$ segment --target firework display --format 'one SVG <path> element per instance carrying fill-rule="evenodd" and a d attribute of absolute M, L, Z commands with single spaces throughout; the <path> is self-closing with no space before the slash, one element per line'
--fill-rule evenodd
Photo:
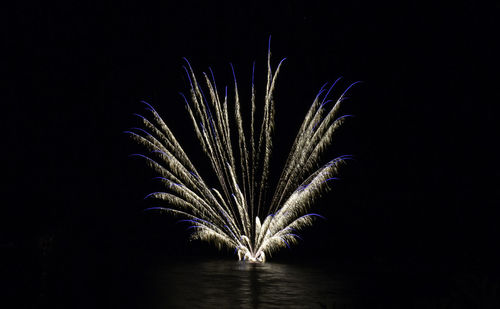
<path fill-rule="evenodd" d="M 351 156 L 339 156 L 319 166 L 321 155 L 331 142 L 333 133 L 339 128 L 349 115 L 338 116 L 339 107 L 349 89 L 357 82 L 350 85 L 336 101 L 329 100 L 329 95 L 339 79 L 329 86 L 325 84 L 314 99 L 297 134 L 274 191 L 268 196 L 268 187 L 273 138 L 275 107 L 273 96 L 277 77 L 284 59 L 279 63 L 274 71 L 271 66 L 271 54 L 269 49 L 267 59 L 267 79 L 263 100 L 262 121 L 256 120 L 257 98 L 252 69 L 251 95 L 249 102 L 250 117 L 243 119 L 237 82 L 234 76 L 234 87 L 230 92 L 226 86 L 223 95 L 218 91 L 211 68 L 210 75 L 204 73 L 199 80 L 187 60 L 185 69 L 190 85 L 189 94 L 183 96 L 193 127 L 202 149 L 209 161 L 218 182 L 215 186 L 208 184 L 200 174 L 166 123 L 150 104 L 146 103 L 149 116 L 138 115 L 144 127 L 126 131 L 149 151 L 148 155 L 139 154 L 158 175 L 165 188 L 164 192 L 153 192 L 146 197 L 164 201 L 165 207 L 152 207 L 147 210 L 159 210 L 183 217 L 183 221 L 190 222 L 191 238 L 211 242 L 220 248 L 224 246 L 234 249 L 239 259 L 252 262 L 263 262 L 276 250 L 295 244 L 300 237 L 295 233 L 306 226 L 311 225 L 315 217 L 322 217 L 316 213 L 307 213 L 313 202 L 324 192 L 330 188 L 339 167 Z"/>

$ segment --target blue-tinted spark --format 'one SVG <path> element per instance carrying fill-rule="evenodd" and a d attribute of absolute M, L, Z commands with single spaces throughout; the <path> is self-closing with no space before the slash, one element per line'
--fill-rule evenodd
<path fill-rule="evenodd" d="M 310 216 L 316 216 L 321 218 L 325 220 L 326 220 L 326 217 L 323 216 L 315 213 L 310 213 L 305 215 L 304 215 L 299 218 L 299 219 L 302 218 Z"/>
<path fill-rule="evenodd" d="M 185 96 L 182 92 L 179 92 L 179 93 L 183 98 L 188 108 L 190 109 L 190 106 L 188 101 Z"/>
<path fill-rule="evenodd" d="M 288 248 L 290 248 L 289 244 L 288 243 L 284 238 L 285 237 L 280 237 L 283 242 L 285 243 Z"/>
<path fill-rule="evenodd" d="M 336 84 L 341 78 L 342 80 L 342 76 L 338 78 L 337 79 L 331 86 L 328 90 L 324 97 L 323 96 L 323 100 L 321 106 L 322 106 L 326 103 L 324 103 L 328 96 L 331 91 Z"/>
<path fill-rule="evenodd" d="M 350 88 L 359 83 L 362 83 L 362 81 L 357 81 L 353 83 L 343 92 L 343 93 L 340 97 L 340 98 L 344 97 L 344 96 Z"/>
<path fill-rule="evenodd" d="M 143 100 L 140 101 L 140 102 L 148 106 L 150 111 L 151 111 L 157 115 L 158 115 L 158 114 L 154 108 L 147 102 Z"/>
<path fill-rule="evenodd" d="M 155 192 L 151 193 L 145 196 L 144 199 L 146 199 L 150 197 L 151 196 L 159 194 L 165 194 L 165 192 Z"/>
<path fill-rule="evenodd" d="M 167 210 L 172 210 L 171 208 L 157 207 L 153 207 L 145 209 L 142 211 L 157 210 L 164 210 L 169 211 Z"/>

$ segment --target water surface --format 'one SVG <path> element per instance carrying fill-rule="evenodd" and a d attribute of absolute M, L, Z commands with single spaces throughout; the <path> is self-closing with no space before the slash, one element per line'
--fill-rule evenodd
<path fill-rule="evenodd" d="M 353 302 L 353 290 L 352 283 L 344 277 L 329 274 L 319 267 L 271 262 L 260 264 L 224 260 L 173 262 L 164 265 L 157 265 L 149 270 L 145 279 L 149 278 L 150 289 L 149 294 L 155 308 L 194 308 L 202 306 L 206 308 L 276 308 L 283 307 L 306 308 L 323 308 L 341 304 L 348 309 Z"/>

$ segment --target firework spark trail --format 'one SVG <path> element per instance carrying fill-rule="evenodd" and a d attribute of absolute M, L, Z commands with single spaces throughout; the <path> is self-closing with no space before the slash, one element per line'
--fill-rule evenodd
<path fill-rule="evenodd" d="M 161 176 L 157 177 L 163 184 L 168 192 L 154 192 L 145 197 L 166 201 L 171 207 L 152 207 L 147 210 L 161 210 L 183 217 L 192 224 L 188 229 L 193 230 L 192 238 L 213 242 L 220 248 L 224 246 L 235 249 L 239 259 L 262 263 L 273 251 L 296 243 L 299 238 L 294 232 L 312 223 L 317 214 L 307 214 L 308 209 L 321 192 L 329 189 L 328 182 L 335 179 L 339 166 L 351 156 L 342 156 L 329 161 L 318 169 L 317 165 L 324 150 L 330 145 L 333 133 L 350 115 L 337 116 L 340 104 L 345 98 L 345 94 L 355 83 L 351 84 L 328 111 L 327 107 L 329 94 L 340 79 L 338 79 L 326 90 L 327 83 L 320 90 L 307 113 L 295 139 L 271 200 L 265 208 L 267 185 L 269 174 L 275 111 L 273 96 L 277 77 L 284 59 L 278 65 L 274 73 L 271 66 L 271 55 L 269 46 L 267 60 L 267 79 L 262 122 L 259 131 L 255 120 L 256 100 L 254 81 L 255 62 L 252 67 L 250 133 L 248 139 L 245 134 L 235 70 L 231 64 L 234 81 L 234 118 L 230 122 L 227 86 L 222 101 L 217 88 L 213 72 L 209 67 L 211 78 L 203 72 L 204 87 L 199 83 L 189 61 L 184 67 L 190 86 L 188 98 L 182 94 L 195 132 L 203 151 L 207 156 L 220 185 L 220 190 L 209 187 L 197 170 L 169 128 L 152 106 L 145 102 L 152 119 L 136 114 L 143 123 L 144 128 L 135 128 L 125 132 L 151 152 L 150 157 L 140 154 L 132 155 L 146 159 L 147 164 Z M 237 157 L 233 151 L 231 129 L 234 125 L 237 133 Z"/>

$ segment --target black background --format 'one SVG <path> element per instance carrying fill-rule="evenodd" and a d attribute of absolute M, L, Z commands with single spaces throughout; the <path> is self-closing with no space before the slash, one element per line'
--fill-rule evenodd
<path fill-rule="evenodd" d="M 143 162 L 127 156 L 141 150 L 122 132 L 139 124 L 133 113 L 143 113 L 142 99 L 156 107 L 195 161 L 204 164 L 179 92 L 188 90 L 181 57 L 187 57 L 198 73 L 212 66 L 219 85 L 232 85 L 229 62 L 234 63 L 243 98 L 248 92 L 252 63 L 255 59 L 257 87 L 264 80 L 268 36 L 272 36 L 273 65 L 287 56 L 276 90 L 276 140 L 272 171 L 276 174 L 309 105 L 323 83 L 344 75 L 339 91 L 358 79 L 364 82 L 352 89 L 342 111 L 354 115 L 338 134 L 332 155 L 352 154 L 357 158 L 346 167 L 333 191 L 319 201 L 313 210 L 329 218 L 303 232 L 304 243 L 276 255 L 276 260 L 313 259 L 317 254 L 345 266 L 402 270 L 496 272 L 500 256 L 498 247 L 497 134 L 495 127 L 498 109 L 497 20 L 499 4 L 456 1 L 449 4 L 422 5 L 418 0 L 403 4 L 353 1 L 324 4 L 298 1 L 278 1 L 266 4 L 228 1 L 195 3 L 162 1 L 155 4 L 125 2 L 94 4 L 65 2 L 55 4 L 28 2 L 4 9 L 2 21 L 2 70 L 4 74 L 2 176 L 1 247 L 9 262 L 1 266 L 11 277 L 8 294 L 23 288 L 27 307 L 37 303 L 41 293 L 57 293 L 43 287 L 43 275 L 53 281 L 66 280 L 68 284 L 55 286 L 70 299 L 76 289 L 86 289 L 93 294 L 93 282 L 109 279 L 113 265 L 133 252 L 160 252 L 174 259 L 189 256 L 218 256 L 217 250 L 197 242 L 188 243 L 188 231 L 173 218 L 141 211 L 152 203 L 141 199 L 156 186 Z M 231 251 L 220 255 L 231 257 Z"/>

